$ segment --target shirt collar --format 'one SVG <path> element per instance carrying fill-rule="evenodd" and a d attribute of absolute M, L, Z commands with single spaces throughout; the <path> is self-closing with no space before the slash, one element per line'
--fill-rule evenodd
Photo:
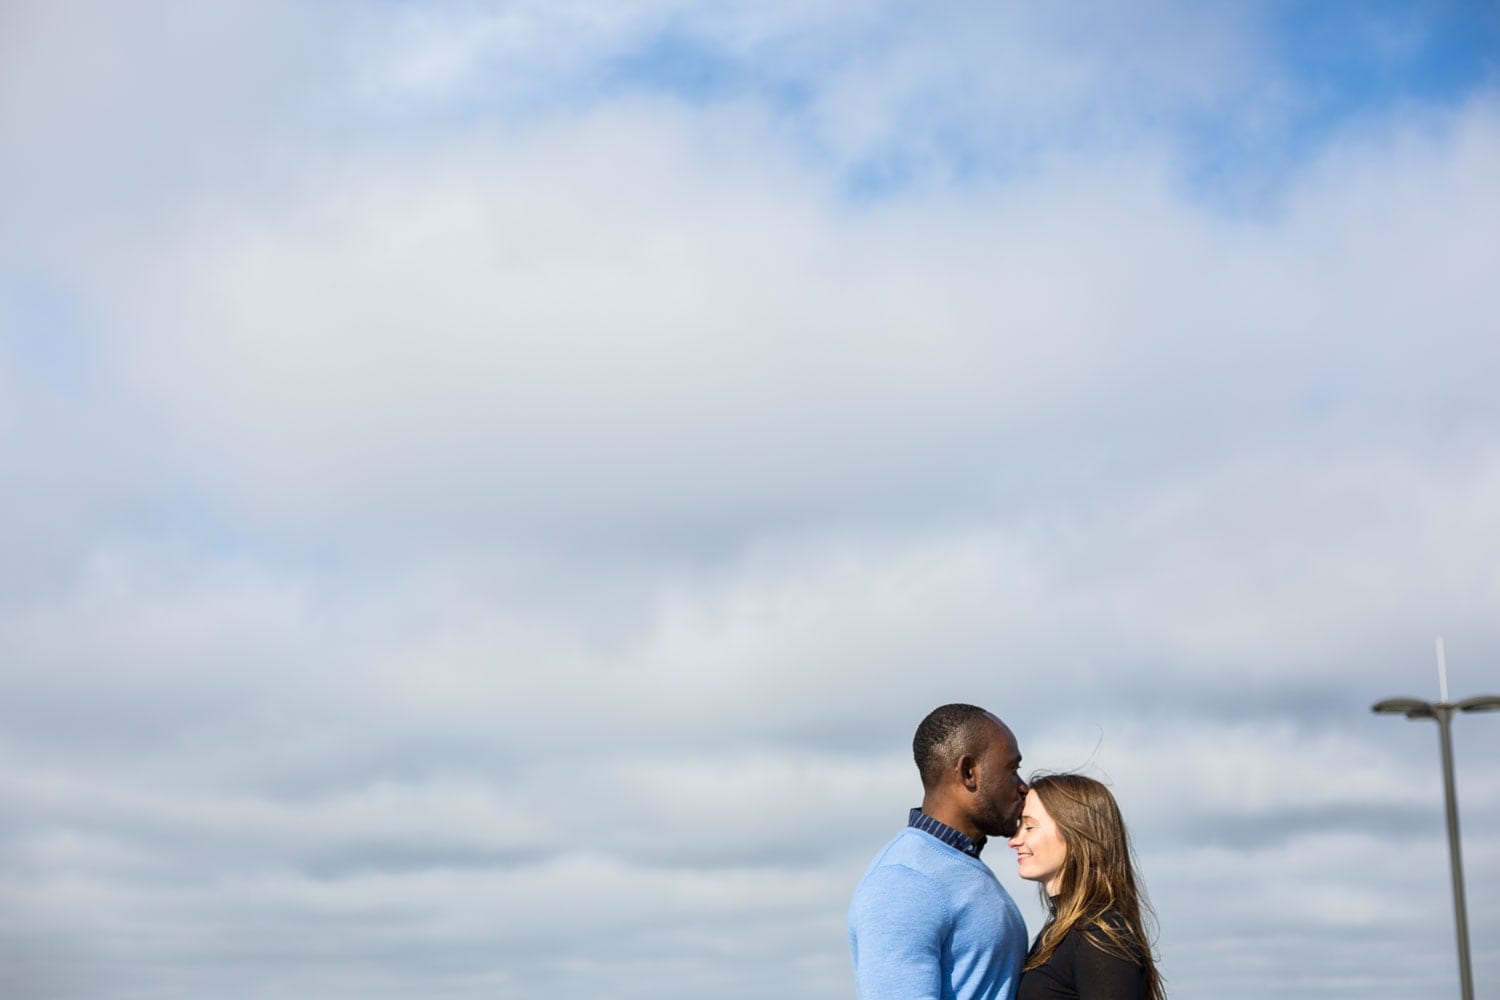
<path fill-rule="evenodd" d="M 924 813 L 920 807 L 910 809 L 908 826 L 918 829 L 931 835 L 948 845 L 974 858 L 979 857 L 984 845 L 983 838 L 977 843 L 966 834 L 943 823 Z"/>

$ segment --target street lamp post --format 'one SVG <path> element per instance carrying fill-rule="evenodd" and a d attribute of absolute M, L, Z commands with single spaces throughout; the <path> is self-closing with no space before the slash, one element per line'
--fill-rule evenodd
<path fill-rule="evenodd" d="M 1447 822 L 1462 995 L 1463 1000 L 1473 1000 L 1473 990 L 1467 926 L 1450 724 L 1455 712 L 1500 711 L 1500 696 L 1477 696 L 1454 702 L 1446 701 L 1446 684 L 1444 684 L 1444 700 L 1432 703 L 1413 698 L 1394 698 L 1375 703 L 1373 712 L 1403 714 L 1410 719 L 1433 718 L 1439 723 Z"/>

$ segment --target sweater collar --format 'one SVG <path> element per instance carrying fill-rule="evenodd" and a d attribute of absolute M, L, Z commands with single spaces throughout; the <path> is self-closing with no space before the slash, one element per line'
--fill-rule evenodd
<path fill-rule="evenodd" d="M 945 824 L 924 813 L 920 807 L 914 807 L 909 812 L 908 825 L 931 835 L 946 844 L 974 858 L 979 857 L 984 845 L 983 838 L 978 843 L 964 833 Z"/>

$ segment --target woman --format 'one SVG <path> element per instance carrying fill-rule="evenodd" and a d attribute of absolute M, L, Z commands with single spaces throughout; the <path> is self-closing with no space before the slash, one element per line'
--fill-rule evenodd
<path fill-rule="evenodd" d="M 1101 782 L 1079 775 L 1059 774 L 1039 777 L 1030 782 L 1020 827 L 1008 845 L 1016 850 L 1020 877 L 1041 883 L 1049 915 L 1027 958 L 1017 1000 L 1166 1000 L 1142 921 L 1142 909 L 1147 908 L 1138 890 L 1126 830 L 1114 797 Z"/>

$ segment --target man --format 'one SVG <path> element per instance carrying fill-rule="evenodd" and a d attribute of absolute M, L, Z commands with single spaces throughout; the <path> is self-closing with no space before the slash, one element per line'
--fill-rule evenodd
<path fill-rule="evenodd" d="M 919 725 L 912 745 L 924 790 L 922 807 L 910 810 L 908 826 L 878 854 L 856 888 L 849 911 L 849 935 L 859 1000 L 1013 1000 L 1027 950 L 1025 924 L 1013 900 L 978 856 L 990 836 L 1005 839 L 1015 833 L 1028 788 L 1018 773 L 1021 758 L 1013 732 L 993 715 L 972 705 L 952 704 L 935 709 Z"/>

